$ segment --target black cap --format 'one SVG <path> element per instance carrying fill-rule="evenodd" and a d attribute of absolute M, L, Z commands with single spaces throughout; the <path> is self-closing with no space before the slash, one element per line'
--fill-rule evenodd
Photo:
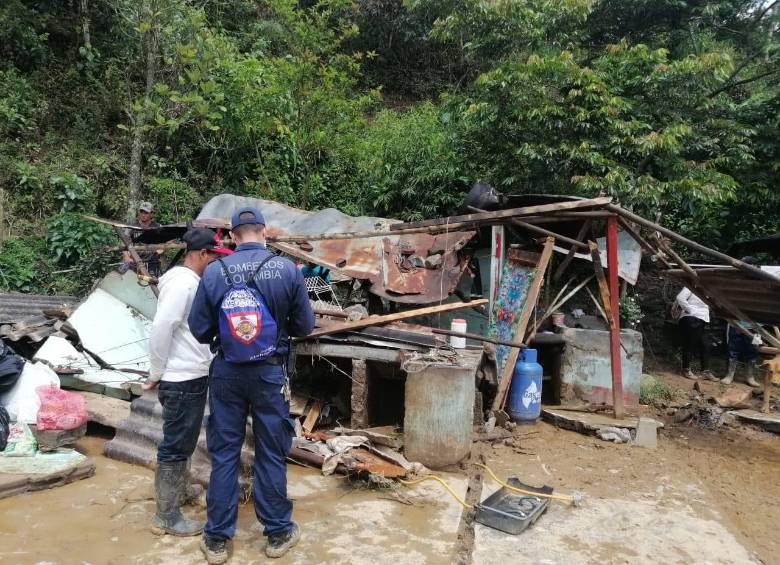
<path fill-rule="evenodd" d="M 215 232 L 207 228 L 189 228 L 182 237 L 182 241 L 186 243 L 186 251 L 204 250 L 208 250 L 225 255 L 231 255 L 232 251 L 222 246 L 222 243 Z"/>

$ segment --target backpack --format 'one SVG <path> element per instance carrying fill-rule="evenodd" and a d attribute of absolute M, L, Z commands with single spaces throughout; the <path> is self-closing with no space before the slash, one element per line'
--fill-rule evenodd
<path fill-rule="evenodd" d="M 276 354 L 278 342 L 278 326 L 265 300 L 256 285 L 250 286 L 261 269 L 275 255 L 271 254 L 263 261 L 251 275 L 246 283 L 233 284 L 227 267 L 221 259 L 218 259 L 227 277 L 227 282 L 230 286 L 220 302 L 219 315 L 219 334 L 222 353 L 225 360 L 232 363 L 253 363 L 265 360 Z"/>

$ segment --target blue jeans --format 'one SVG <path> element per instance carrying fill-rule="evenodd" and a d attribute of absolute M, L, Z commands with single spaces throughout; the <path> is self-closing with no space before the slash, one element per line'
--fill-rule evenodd
<path fill-rule="evenodd" d="M 292 528 L 292 504 L 287 496 L 286 457 L 292 445 L 294 426 L 289 417 L 289 403 L 285 400 L 281 384 L 273 384 L 267 381 L 284 381 L 283 367 L 276 365 L 262 365 L 255 376 L 211 375 L 209 402 L 210 412 L 207 431 L 207 442 L 212 461 L 212 466 L 207 496 L 207 522 L 204 533 L 211 538 L 226 540 L 234 536 L 238 511 L 240 456 L 245 436 L 247 416 L 251 414 L 254 439 L 254 467 L 253 492 L 255 512 L 258 519 L 265 527 L 264 532 L 266 536 L 285 532 Z"/>
<path fill-rule="evenodd" d="M 755 360 L 758 356 L 758 351 L 749 338 L 734 328 L 729 325 L 728 332 L 728 353 L 729 359 L 736 360 L 741 360 L 747 362 Z"/>
<path fill-rule="evenodd" d="M 195 449 L 202 424 L 204 415 L 208 384 L 208 378 L 204 376 L 197 379 L 180 382 L 160 381 L 158 393 L 158 398 L 163 410 L 163 438 L 158 447 L 157 462 L 170 462 L 186 460 L 191 456 Z"/>

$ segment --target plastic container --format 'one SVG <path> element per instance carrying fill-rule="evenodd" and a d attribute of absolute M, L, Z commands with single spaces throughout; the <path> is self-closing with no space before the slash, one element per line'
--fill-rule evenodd
<path fill-rule="evenodd" d="M 507 406 L 507 411 L 513 421 L 519 424 L 532 424 L 538 420 L 541 410 L 541 400 L 543 368 L 537 361 L 537 349 L 524 349 L 518 357 L 513 374 Z"/>
<path fill-rule="evenodd" d="M 565 314 L 562 312 L 554 312 L 552 315 L 552 325 L 559 327 L 565 327 Z"/>
<path fill-rule="evenodd" d="M 450 330 L 456 332 L 463 333 L 467 333 L 467 324 L 466 320 L 457 318 L 452 320 Z M 466 338 L 462 337 L 450 336 L 450 343 L 451 347 L 458 349 L 462 349 L 466 347 Z"/>

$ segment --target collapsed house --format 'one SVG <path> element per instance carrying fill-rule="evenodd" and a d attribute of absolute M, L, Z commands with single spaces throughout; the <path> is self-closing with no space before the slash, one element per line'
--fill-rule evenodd
<path fill-rule="evenodd" d="M 256 206 L 268 217 L 267 245 L 299 262 L 328 270 L 306 280 L 319 321 L 311 336 L 297 340 L 291 365 L 294 396 L 290 412 L 299 419 L 299 431 L 290 458 L 331 471 L 378 471 L 399 477 L 414 470 L 413 461 L 434 469 L 454 464 L 469 455 L 475 425 L 501 423 L 519 350 L 528 347 L 537 348 L 544 371 L 541 398 L 547 405 L 611 406 L 617 422 L 624 421 L 625 407 L 638 404 L 643 357 L 642 335 L 633 329 L 621 329 L 618 311 L 620 284 L 636 284 L 642 256 L 649 257 L 698 292 L 722 317 L 749 323 L 745 331 L 763 336 L 762 354 L 780 355 L 780 340 L 762 326 L 780 323 L 777 310 L 780 281 L 775 275 L 704 247 L 611 203 L 611 198 L 586 199 L 548 195 L 504 196 L 494 193 L 470 193 L 461 215 L 410 223 L 371 217 L 351 217 L 332 209 L 310 212 L 268 201 L 224 194 L 210 199 L 192 225 L 227 231 L 227 219 L 236 207 Z M 130 416 L 118 427 L 116 437 L 106 444 L 106 455 L 152 467 L 161 433 L 161 411 L 154 393 L 141 394 L 139 381 L 148 369 L 147 337 L 156 306 L 155 280 L 141 273 L 109 273 L 79 305 L 69 302 L 67 308 L 26 334 L 18 324 L 6 324 L 5 335 L 38 339 L 32 359 L 57 373 L 62 386 L 133 400 Z M 133 243 L 123 234 L 124 225 L 111 222 L 129 252 L 179 248 L 188 224 L 169 225 L 144 231 Z M 719 261 L 717 266 L 692 268 L 673 250 L 672 241 Z M 587 294 L 595 313 L 556 316 L 574 296 Z M 203 435 L 193 462 L 194 475 L 205 484 L 209 466 Z M 451 323 L 455 317 L 466 320 L 467 347 L 451 347 Z M 541 295 L 545 279 L 562 284 L 556 297 Z M 242 459 L 245 473 L 251 472 L 251 441 Z M 759 294 L 734 296 L 734 284 Z M 554 253 L 562 257 L 554 271 L 551 266 Z M 576 261 L 581 268 L 566 280 Z"/>

